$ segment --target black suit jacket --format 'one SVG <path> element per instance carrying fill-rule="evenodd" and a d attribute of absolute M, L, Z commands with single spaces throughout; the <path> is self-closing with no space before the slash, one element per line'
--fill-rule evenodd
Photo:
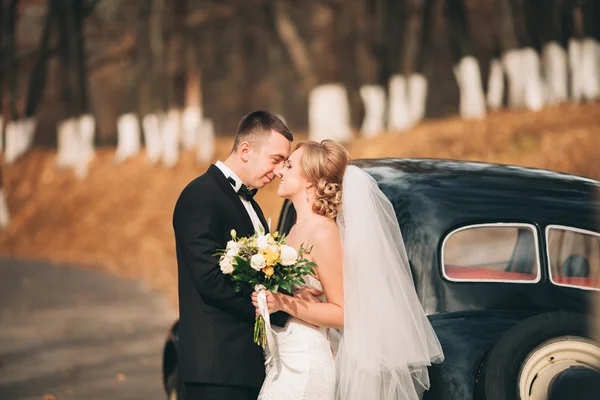
<path fill-rule="evenodd" d="M 178 360 L 178 378 L 184 382 L 197 382 L 221 385 L 236 385 L 260 387 L 264 379 L 264 358 L 262 348 L 253 342 L 253 330 L 255 318 L 255 310 L 248 295 L 236 294 L 229 278 L 222 273 L 218 264 L 218 258 L 212 255 L 219 249 L 225 249 L 231 229 L 235 229 L 239 237 L 253 235 L 254 229 L 250 217 L 235 190 L 218 167 L 211 165 L 207 172 L 190 183 L 181 193 L 175 207 L 173 221 L 177 252 L 180 318 Z M 283 325 L 287 318 L 287 314 L 277 313 L 270 316 L 274 324 Z M 267 226 L 262 212 L 254 200 L 253 205 L 266 230 Z"/>

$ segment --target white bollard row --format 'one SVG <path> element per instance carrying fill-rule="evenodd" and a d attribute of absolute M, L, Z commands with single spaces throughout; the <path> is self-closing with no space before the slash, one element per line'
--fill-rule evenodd
<path fill-rule="evenodd" d="M 388 116 L 388 121 L 387 125 L 389 130 L 396 131 L 402 131 L 408 129 L 412 126 L 411 118 L 408 105 L 408 99 L 406 79 L 405 79 L 404 75 L 397 74 L 392 76 L 389 82 L 389 93 Z"/>
<path fill-rule="evenodd" d="M 146 160 L 150 165 L 154 165 L 161 160 L 162 152 L 162 126 L 163 128 L 165 118 L 164 113 L 160 113 L 151 113 L 146 115 L 142 118 L 142 122 L 146 152 Z"/>
<path fill-rule="evenodd" d="M 460 93 L 459 112 L 462 117 L 466 119 L 475 119 L 482 118 L 486 112 L 485 99 L 482 86 L 481 75 L 478 61 L 472 56 L 468 56 L 461 59 L 461 61 L 455 66 L 454 71 L 455 77 L 457 81 Z"/>
<path fill-rule="evenodd" d="M 214 125 L 212 120 L 204 118 L 202 122 L 201 128 L 197 131 L 196 148 L 196 158 L 197 162 L 202 164 L 207 163 L 213 161 L 216 153 L 215 138 Z"/>
<path fill-rule="evenodd" d="M 326 84 L 318 86 L 311 91 L 309 98 L 309 139 L 320 142 L 325 139 L 330 139 L 342 142 L 349 142 L 352 138 L 349 101 L 346 88 L 340 84 Z"/>
<path fill-rule="evenodd" d="M 139 120 L 136 114 L 132 113 L 128 113 L 120 116 L 117 120 L 117 131 L 118 137 L 117 148 L 115 156 L 115 162 L 122 162 L 139 154 L 141 145 Z"/>
<path fill-rule="evenodd" d="M 181 112 L 177 109 L 170 109 L 167 114 L 165 123 L 163 127 L 163 134 L 162 138 L 163 152 L 162 161 L 164 166 L 168 168 L 172 167 L 177 163 L 179 156 L 179 144 L 181 128 Z"/>
<path fill-rule="evenodd" d="M 503 102 L 504 90 L 504 75 L 501 62 L 497 59 L 492 59 L 490 67 L 490 71 L 488 79 L 488 90 L 486 98 L 488 107 L 493 110 L 501 108 Z"/>
<path fill-rule="evenodd" d="M 554 105 L 562 103 L 566 101 L 568 97 L 568 72 L 567 51 L 558 43 L 553 41 L 546 44 L 542 50 L 542 63 L 543 75 L 545 83 L 545 95 L 546 103 Z"/>
<path fill-rule="evenodd" d="M 85 114 L 79 117 L 73 117 L 59 123 L 57 130 L 58 139 L 57 164 L 58 167 L 73 167 L 78 178 L 85 178 L 88 173 L 89 164 L 94 157 L 95 152 L 94 148 L 95 126 L 95 118 L 89 114 Z"/>
<path fill-rule="evenodd" d="M 584 100 L 593 101 L 600 98 L 600 42 L 592 38 L 586 38 L 582 40 L 581 51 L 581 71 L 582 93 Z"/>
<path fill-rule="evenodd" d="M 36 119 L 32 117 L 30 118 L 14 121 L 7 121 L 5 128 L 4 159 L 7 164 L 12 164 L 24 154 L 32 147 L 36 128 Z"/>
<path fill-rule="evenodd" d="M 363 85 L 360 89 L 360 95 L 365 107 L 365 114 L 361 128 L 361 134 L 365 137 L 373 137 L 381 133 L 384 129 L 384 125 L 386 98 L 385 89 L 379 85 Z"/>
<path fill-rule="evenodd" d="M 184 149 L 189 150 L 195 148 L 197 139 L 197 135 L 200 129 L 203 122 L 202 117 L 202 111 L 200 107 L 196 106 L 189 106 L 184 109 L 182 116 L 182 139 L 181 141 Z"/>
<path fill-rule="evenodd" d="M 8 227 L 10 223 L 10 216 L 9 212 L 5 193 L 2 187 L 0 187 L 0 230 L 5 230 L 3 229 L 9 228 Z"/>
<path fill-rule="evenodd" d="M 421 121 L 425 115 L 427 95 L 428 86 L 428 82 L 425 76 L 419 73 L 410 75 L 408 82 L 408 94 L 409 114 L 413 125 Z"/>

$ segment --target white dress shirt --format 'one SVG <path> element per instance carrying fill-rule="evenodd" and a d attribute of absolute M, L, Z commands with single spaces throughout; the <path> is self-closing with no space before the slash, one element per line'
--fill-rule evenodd
<path fill-rule="evenodd" d="M 259 228 L 264 228 L 256 212 L 249 201 L 245 199 L 241 196 L 239 196 L 241 201 L 249 215 L 253 224 L 255 231 L 259 231 Z M 241 187 L 243 183 L 237 175 L 221 161 L 217 161 L 216 165 L 223 173 L 226 178 L 232 178 L 236 183 L 234 190 L 237 192 Z"/>

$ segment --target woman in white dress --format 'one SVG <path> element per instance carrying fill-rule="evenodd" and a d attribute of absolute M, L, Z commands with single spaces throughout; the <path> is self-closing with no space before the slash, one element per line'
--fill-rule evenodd
<path fill-rule="evenodd" d="M 311 252 L 305 256 L 317 265 L 314 276 L 306 276 L 303 288 L 316 289 L 324 292 L 317 303 L 306 297 L 267 292 L 267 303 L 270 313 L 282 310 L 291 315 L 285 328 L 273 328 L 273 341 L 267 351 L 267 374 L 259 396 L 259 400 L 308 400 L 417 399 L 429 386 L 427 366 L 443 359 L 441 347 L 416 295 L 402 238 L 393 208 L 370 175 L 356 167 L 348 165 L 350 158 L 343 146 L 330 140 L 319 142 L 307 142 L 299 144 L 284 165 L 278 195 L 292 201 L 297 215 L 296 222 L 287 237 L 287 244 L 293 247 L 311 247 Z M 338 331 L 343 332 L 338 348 L 332 349 L 330 336 Z M 256 292 L 252 301 L 258 307 Z"/>

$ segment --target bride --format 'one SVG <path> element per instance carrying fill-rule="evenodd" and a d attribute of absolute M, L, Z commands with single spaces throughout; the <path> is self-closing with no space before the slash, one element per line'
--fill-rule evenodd
<path fill-rule="evenodd" d="M 266 292 L 269 313 L 283 310 L 291 316 L 284 328 L 273 327 L 272 342 L 267 350 L 267 374 L 259 395 L 260 400 L 295 400 L 334 399 L 352 400 L 375 399 L 395 400 L 418 399 L 429 386 L 427 365 L 444 360 L 441 347 L 416 295 L 401 232 L 392 206 L 370 175 L 355 166 L 348 166 L 349 155 L 342 145 L 329 140 L 318 142 L 307 142 L 299 144 L 284 165 L 278 195 L 292 201 L 298 217 L 287 238 L 287 244 L 296 248 L 302 246 L 312 250 L 304 255 L 316 264 L 315 274 L 305 277 L 304 290 L 313 289 L 323 293 L 317 302 L 306 296 Z M 330 339 L 341 334 L 338 346 Z M 252 296 L 253 304 L 258 307 L 257 293 Z"/>

